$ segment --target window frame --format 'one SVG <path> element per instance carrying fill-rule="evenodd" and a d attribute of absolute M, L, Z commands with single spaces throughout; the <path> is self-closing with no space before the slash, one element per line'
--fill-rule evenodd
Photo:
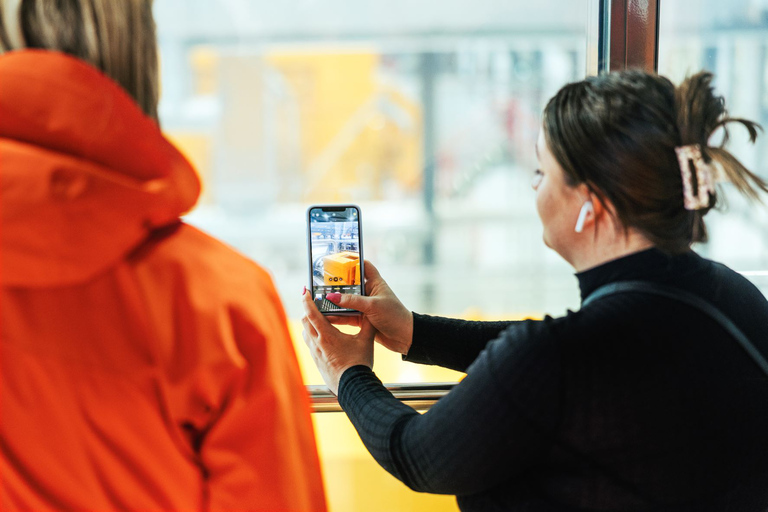
<path fill-rule="evenodd" d="M 630 68 L 639 68 L 653 72 L 658 71 L 658 55 L 660 0 L 600 0 L 600 31 L 598 47 L 599 51 L 598 64 L 600 73 Z"/>

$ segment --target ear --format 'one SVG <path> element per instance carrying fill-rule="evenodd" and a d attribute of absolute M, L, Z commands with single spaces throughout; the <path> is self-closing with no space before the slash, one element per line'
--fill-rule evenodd
<path fill-rule="evenodd" d="M 602 224 L 606 223 L 614 229 L 621 229 L 621 225 L 615 214 L 615 209 L 612 204 L 607 198 L 598 196 L 596 193 L 591 190 L 587 189 L 586 195 L 593 204 L 592 213 L 585 221 L 585 226 L 588 226 L 592 224 Z"/>
<path fill-rule="evenodd" d="M 601 218 L 608 213 L 609 213 L 609 209 L 603 201 L 594 193 L 590 191 L 589 194 L 589 199 L 593 205 L 593 221 Z"/>
<path fill-rule="evenodd" d="M 575 230 L 580 233 L 586 228 L 596 224 L 604 219 L 609 211 L 603 200 L 584 183 L 578 185 L 580 195 L 584 198 L 583 205 L 579 213 Z"/>

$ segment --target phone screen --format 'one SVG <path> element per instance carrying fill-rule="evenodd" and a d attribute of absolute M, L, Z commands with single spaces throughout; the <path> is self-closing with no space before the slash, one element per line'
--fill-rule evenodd
<path fill-rule="evenodd" d="M 329 292 L 364 295 L 361 217 L 359 207 L 352 205 L 344 206 L 313 206 L 308 209 L 308 229 L 310 265 L 310 283 L 312 296 L 320 311 L 325 314 L 359 314 L 356 310 L 339 307 L 325 298 Z"/>

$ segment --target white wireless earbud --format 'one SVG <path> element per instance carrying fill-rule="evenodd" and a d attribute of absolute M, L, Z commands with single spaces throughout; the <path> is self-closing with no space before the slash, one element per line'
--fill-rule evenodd
<path fill-rule="evenodd" d="M 580 233 L 583 231 L 585 221 L 588 214 L 594 211 L 592 202 L 588 199 L 583 205 L 580 211 L 575 228 L 575 232 Z"/>

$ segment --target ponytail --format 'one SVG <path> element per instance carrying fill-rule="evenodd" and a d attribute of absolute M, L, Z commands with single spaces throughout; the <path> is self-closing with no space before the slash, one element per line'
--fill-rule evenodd
<path fill-rule="evenodd" d="M 716 168 L 723 174 L 723 178 L 732 183 L 742 194 L 755 201 L 760 201 L 760 191 L 768 193 L 768 182 L 747 169 L 740 161 L 724 148 L 730 137 L 728 125 L 732 123 L 740 124 L 748 130 L 750 143 L 755 143 L 761 126 L 753 121 L 728 116 L 724 100 L 721 96 L 716 96 L 711 85 L 713 75 L 708 72 L 701 72 L 686 79 L 675 91 L 677 114 L 677 123 L 681 139 L 681 145 L 699 144 L 706 162 L 714 161 Z M 723 139 L 719 146 L 709 146 L 708 141 L 718 128 L 723 129 Z M 716 206 L 716 197 L 710 206 Z"/>

